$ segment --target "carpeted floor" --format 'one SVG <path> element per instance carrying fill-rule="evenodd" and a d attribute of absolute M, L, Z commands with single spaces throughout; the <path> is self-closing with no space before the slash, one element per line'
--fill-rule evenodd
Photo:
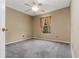
<path fill-rule="evenodd" d="M 11 44 L 6 46 L 6 58 L 71 58 L 71 56 L 70 45 L 61 43 L 52 42 L 41 40 L 27 40 L 29 41 L 24 41 L 17 43 Z"/>

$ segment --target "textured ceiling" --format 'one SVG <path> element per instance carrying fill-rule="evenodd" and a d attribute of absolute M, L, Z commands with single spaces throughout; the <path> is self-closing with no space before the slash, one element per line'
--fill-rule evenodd
<path fill-rule="evenodd" d="M 30 3 L 28 4 L 32 5 L 32 2 L 35 0 L 6 0 L 6 4 L 8 8 L 9 7 L 17 10 L 29 15 L 34 16 L 42 14 L 53 11 L 57 10 L 62 8 L 69 7 L 70 3 L 70 0 L 39 0 L 37 1 L 43 4 L 44 5 L 40 7 L 40 10 L 36 12 L 31 11 L 33 10 L 25 11 L 29 9 L 29 8 L 31 8 L 23 4 L 26 3 Z M 44 12 L 40 11 L 41 10 L 46 10 Z"/>

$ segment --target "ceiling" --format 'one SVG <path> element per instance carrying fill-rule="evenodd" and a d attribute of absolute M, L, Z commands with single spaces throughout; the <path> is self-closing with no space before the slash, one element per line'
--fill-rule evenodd
<path fill-rule="evenodd" d="M 34 0 L 6 0 L 6 4 L 8 8 L 9 7 L 17 10 L 26 14 L 31 15 L 29 16 L 34 16 L 42 14 L 53 11 L 60 9 L 65 8 L 70 6 L 70 0 L 39 0 L 37 1 L 43 4 L 43 6 L 41 6 L 40 10 L 36 12 L 31 11 L 33 10 L 25 11 L 29 9 L 29 8 L 31 8 L 23 4 L 26 3 L 27 3 L 31 5 Z M 39 11 L 41 10 L 46 10 L 43 12 Z"/>

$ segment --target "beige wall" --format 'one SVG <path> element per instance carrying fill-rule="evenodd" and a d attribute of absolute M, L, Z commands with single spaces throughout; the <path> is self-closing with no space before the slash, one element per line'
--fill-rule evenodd
<path fill-rule="evenodd" d="M 7 25 L 6 26 L 8 30 L 6 33 L 6 43 L 14 42 L 17 41 L 25 39 L 28 39 L 32 37 L 37 38 L 48 39 L 54 41 L 54 40 L 57 41 L 61 41 L 59 42 L 65 41 L 66 42 L 70 42 L 70 13 L 69 15 L 70 11 L 69 13 L 69 8 L 62 9 L 57 11 L 48 13 L 46 14 L 33 17 L 29 16 L 17 11 L 7 7 L 6 10 L 6 19 L 7 17 L 6 23 Z M 49 34 L 44 34 L 41 32 L 40 23 L 40 17 L 43 16 L 50 16 L 48 15 L 52 16 L 51 25 L 51 33 Z M 24 37 L 21 36 L 24 35 Z"/>
<path fill-rule="evenodd" d="M 32 34 L 32 17 L 24 14 L 12 9 L 7 7 L 6 10 L 6 26 L 8 30 L 6 33 L 6 43 L 14 42 L 17 41 L 25 39 L 24 38 L 28 39 L 31 38 Z M 25 35 L 23 38 L 22 35 Z"/>
<path fill-rule="evenodd" d="M 71 5 L 71 37 L 72 49 L 72 53 L 73 55 L 71 56 L 78 58 L 79 58 L 79 0 L 72 0 Z"/>
<path fill-rule="evenodd" d="M 54 41 L 58 41 L 63 42 L 61 41 L 66 42 L 70 42 L 70 11 L 69 13 L 70 9 L 68 8 L 63 8 L 65 9 L 58 10 L 54 12 L 51 12 L 46 14 L 33 17 L 33 37 L 36 38 L 48 39 Z M 50 16 L 48 15 L 52 16 L 51 25 L 51 33 L 50 34 L 48 33 L 49 34 L 44 34 L 41 32 L 40 21 L 40 17 L 45 16 Z"/>

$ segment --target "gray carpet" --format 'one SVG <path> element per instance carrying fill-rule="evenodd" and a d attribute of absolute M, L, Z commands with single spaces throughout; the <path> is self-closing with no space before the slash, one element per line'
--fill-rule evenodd
<path fill-rule="evenodd" d="M 27 40 L 29 41 L 24 41 L 17 43 L 11 44 L 6 46 L 6 58 L 71 58 L 71 56 L 70 45 L 65 44 L 61 43 L 52 42 L 41 40 Z"/>

